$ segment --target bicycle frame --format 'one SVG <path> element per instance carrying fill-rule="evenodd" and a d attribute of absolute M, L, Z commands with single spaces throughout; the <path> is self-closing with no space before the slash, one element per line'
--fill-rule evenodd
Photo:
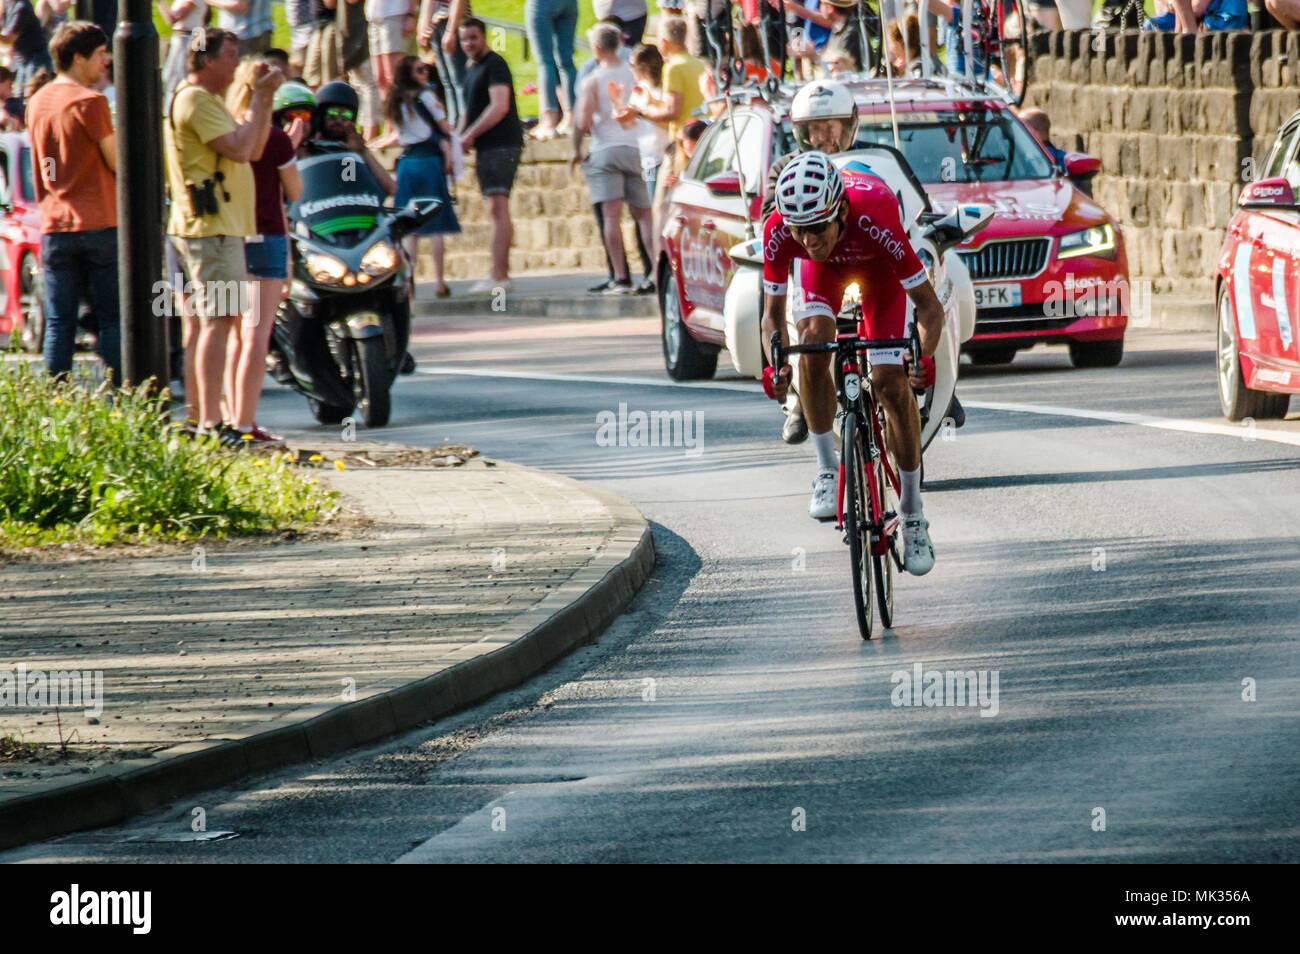
<path fill-rule="evenodd" d="M 870 498 L 871 553 L 878 556 L 890 550 L 889 541 L 898 521 L 898 514 L 884 514 L 884 489 L 878 484 L 875 468 L 869 464 L 879 458 L 886 478 L 896 494 L 900 491 L 900 478 L 884 452 L 885 445 L 882 416 L 870 382 L 869 350 L 877 349 L 906 348 L 910 351 L 914 367 L 919 367 L 921 351 L 915 328 L 907 338 L 871 339 L 865 337 L 860 305 L 854 305 L 840 314 L 838 326 L 850 325 L 854 331 L 838 333 L 835 341 L 806 345 L 782 346 L 780 331 L 774 332 L 771 343 L 772 367 L 782 368 L 786 356 L 793 354 L 834 354 L 837 401 L 842 412 L 855 415 L 865 439 L 863 462 Z M 854 528 L 845 528 L 844 493 L 847 476 L 841 460 L 837 486 L 837 528 L 851 533 Z M 901 567 L 898 555 L 890 551 L 895 563 Z"/>

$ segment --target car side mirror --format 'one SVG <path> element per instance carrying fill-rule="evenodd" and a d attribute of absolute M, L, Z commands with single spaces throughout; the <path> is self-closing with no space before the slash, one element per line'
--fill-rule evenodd
<path fill-rule="evenodd" d="M 732 196 L 737 197 L 741 196 L 741 182 L 739 173 L 735 171 L 723 171 L 713 175 L 704 181 L 704 185 L 713 195 L 721 197 Z"/>
<path fill-rule="evenodd" d="M 1073 180 L 1090 178 L 1100 173 L 1102 164 L 1099 158 L 1081 153 L 1067 153 L 1064 159 L 1064 166 L 1067 177 Z"/>
<path fill-rule="evenodd" d="M 1238 203 L 1241 208 L 1297 209 L 1297 205 L 1293 189 L 1288 180 L 1280 177 L 1261 180 L 1247 184 L 1243 190 Z"/>

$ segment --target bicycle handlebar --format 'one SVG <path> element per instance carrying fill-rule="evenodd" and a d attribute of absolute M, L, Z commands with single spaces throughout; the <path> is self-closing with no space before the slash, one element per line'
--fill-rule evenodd
<path fill-rule="evenodd" d="M 783 346 L 781 331 L 773 331 L 771 342 L 771 353 L 772 367 L 778 372 L 784 365 L 784 358 L 791 354 L 815 354 L 836 352 L 844 345 L 849 345 L 855 350 L 871 350 L 897 348 L 908 348 L 915 366 L 919 366 L 920 356 L 919 340 L 915 334 L 905 338 L 870 339 L 845 336 L 831 342 L 821 342 L 812 344 Z"/>

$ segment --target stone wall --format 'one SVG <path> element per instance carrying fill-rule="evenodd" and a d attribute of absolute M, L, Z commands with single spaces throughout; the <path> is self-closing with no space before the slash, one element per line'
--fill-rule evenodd
<path fill-rule="evenodd" d="M 582 173 L 569 174 L 568 160 L 571 153 L 571 140 L 565 139 L 544 143 L 528 142 L 509 203 L 515 232 L 510 258 L 511 273 L 549 269 L 564 269 L 574 271 L 604 271 L 606 265 L 602 242 L 595 223 Z M 469 156 L 466 174 L 458 183 L 456 210 L 463 232 L 447 239 L 446 269 L 448 278 L 484 278 L 490 273 L 491 220 L 487 201 L 480 195 L 473 171 L 473 156 Z M 639 274 L 640 266 L 634 243 L 630 217 L 624 213 L 624 242 L 631 255 L 633 274 Z M 433 278 L 432 265 L 426 243 L 422 243 L 418 274 L 421 279 Z"/>
<path fill-rule="evenodd" d="M 1117 218 L 1124 232 L 1132 277 L 1149 280 L 1157 296 L 1212 306 L 1214 264 L 1238 195 L 1254 164 L 1261 164 L 1281 122 L 1300 106 L 1300 33 L 1281 31 L 1187 34 L 1061 32 L 1035 35 L 1027 105 L 1044 107 L 1052 118 L 1055 144 L 1099 155 L 1104 167 L 1095 181 L 1095 198 Z M 511 271 L 557 268 L 600 271 L 605 261 L 581 174 L 568 174 L 569 142 L 529 143 L 510 204 L 517 232 L 511 254 Z M 489 216 L 471 173 L 460 182 L 457 211 L 465 231 L 447 242 L 449 277 L 481 277 L 488 273 Z M 624 215 L 625 241 L 632 250 L 630 218 Z M 432 275 L 426 251 L 421 260 L 422 278 Z"/>
<path fill-rule="evenodd" d="M 1043 107 L 1051 117 L 1055 144 L 1100 156 L 1103 164 L 1093 194 L 1123 227 L 1132 277 L 1151 280 L 1153 292 L 1212 304 L 1214 266 L 1240 190 L 1264 157 L 1281 122 L 1300 106 L 1300 34 L 1282 31 L 1185 34 L 1071 32 L 1035 36 L 1027 106 Z"/>

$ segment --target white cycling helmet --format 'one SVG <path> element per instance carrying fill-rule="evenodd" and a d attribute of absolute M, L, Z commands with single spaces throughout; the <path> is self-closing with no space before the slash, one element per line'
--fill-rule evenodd
<path fill-rule="evenodd" d="M 813 151 L 795 156 L 780 174 L 775 190 L 776 206 L 786 224 L 798 227 L 815 225 L 832 219 L 838 214 L 844 191 L 843 177 L 825 153 Z"/>
<path fill-rule="evenodd" d="M 859 120 L 858 108 L 852 93 L 844 83 L 832 80 L 816 80 L 803 85 L 791 104 L 790 116 L 793 133 L 801 151 L 809 151 L 814 148 L 807 135 L 810 122 L 829 119 L 839 119 L 843 121 L 843 129 L 837 151 L 846 151 L 851 147 L 857 135 Z"/>

